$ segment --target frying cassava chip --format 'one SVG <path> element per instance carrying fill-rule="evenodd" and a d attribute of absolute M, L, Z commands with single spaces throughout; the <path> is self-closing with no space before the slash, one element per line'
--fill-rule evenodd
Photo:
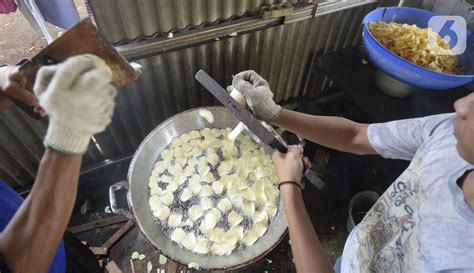
<path fill-rule="evenodd" d="M 149 177 L 148 185 L 150 192 L 149 205 L 153 215 L 168 231 L 166 236 L 184 248 L 199 254 L 228 255 L 237 248 L 248 246 L 256 242 L 266 231 L 277 210 L 279 195 L 272 162 L 265 150 L 247 136 L 241 134 L 233 144 L 227 137 L 232 129 L 207 129 L 195 130 L 175 138 L 168 147 L 163 150 Z"/>

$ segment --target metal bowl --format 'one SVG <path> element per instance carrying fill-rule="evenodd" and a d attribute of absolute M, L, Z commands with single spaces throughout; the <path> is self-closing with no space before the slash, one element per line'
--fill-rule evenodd
<path fill-rule="evenodd" d="M 238 121 L 231 112 L 223 107 L 206 107 L 186 111 L 169 118 L 152 131 L 142 142 L 136 152 L 130 164 L 128 175 L 128 183 L 123 181 L 112 185 L 109 192 L 111 208 L 116 213 L 120 213 L 135 219 L 141 231 L 151 244 L 161 251 L 163 255 L 181 264 L 187 265 L 192 262 L 199 264 L 200 268 L 208 270 L 219 270 L 237 268 L 247 265 L 261 258 L 278 244 L 286 234 L 287 228 L 287 221 L 284 209 L 283 202 L 280 197 L 277 214 L 271 222 L 266 233 L 252 246 L 237 250 L 227 256 L 207 255 L 201 255 L 180 247 L 166 236 L 154 218 L 148 203 L 149 197 L 148 183 L 152 169 L 162 150 L 166 148 L 173 138 L 196 129 L 211 128 L 224 128 L 237 126 Z M 115 198 L 115 191 L 121 189 L 128 189 L 127 198 L 131 212 L 118 207 Z M 206 109 L 212 112 L 215 118 L 214 124 L 210 124 L 197 113 L 201 109 Z M 272 149 L 266 146 L 267 153 L 271 155 Z"/>
<path fill-rule="evenodd" d="M 415 86 L 402 82 L 391 76 L 379 69 L 377 69 L 374 76 L 375 85 L 377 86 L 379 90 L 388 95 L 397 98 L 405 98 L 409 97 L 421 89 Z"/>

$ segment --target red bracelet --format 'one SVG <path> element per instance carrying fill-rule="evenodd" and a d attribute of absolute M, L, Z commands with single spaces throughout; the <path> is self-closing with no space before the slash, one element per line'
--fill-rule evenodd
<path fill-rule="evenodd" d="M 281 186 L 281 185 L 288 184 L 293 184 L 295 185 L 302 190 L 303 190 L 303 189 L 300 184 L 296 183 L 298 182 L 290 181 L 282 181 L 284 182 L 280 182 L 278 186 L 279 191 Z"/>

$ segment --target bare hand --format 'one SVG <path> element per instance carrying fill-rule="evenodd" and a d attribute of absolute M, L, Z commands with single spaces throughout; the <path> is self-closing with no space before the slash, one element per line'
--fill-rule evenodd
<path fill-rule="evenodd" d="M 15 99 L 33 107 L 34 107 L 35 112 L 40 113 L 43 117 L 45 114 L 39 105 L 38 100 L 34 94 L 26 89 L 22 84 L 22 79 L 18 71 L 19 66 L 7 66 L 3 67 L 0 67 L 0 89 L 2 96 L 0 96 L 0 103 L 2 110 L 8 106 L 9 106 L 11 102 L 8 98 Z"/>
<path fill-rule="evenodd" d="M 305 187 L 302 180 L 304 166 L 303 163 L 303 150 L 300 146 L 296 145 L 288 146 L 288 153 L 281 153 L 277 150 L 274 152 L 272 157 L 276 172 L 279 182 L 292 181 L 300 184 L 301 188 Z"/>

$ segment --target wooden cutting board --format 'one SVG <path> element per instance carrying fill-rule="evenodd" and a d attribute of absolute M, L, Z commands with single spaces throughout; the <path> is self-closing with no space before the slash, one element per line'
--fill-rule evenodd
<path fill-rule="evenodd" d="M 92 23 L 90 18 L 86 18 L 71 28 L 32 58 L 31 61 L 21 66 L 19 71 L 24 80 L 23 85 L 27 90 L 33 90 L 35 80 L 37 71 L 43 66 L 59 63 L 70 57 L 87 53 L 96 55 L 103 59 L 111 69 L 113 73 L 113 84 L 117 87 L 123 86 L 139 77 L 141 71 L 135 70 L 125 58 L 119 54 L 111 44 L 103 37 Z M 13 100 L 19 107 L 35 118 L 41 118 L 38 114 L 34 113 L 33 108 L 17 100 Z"/>

